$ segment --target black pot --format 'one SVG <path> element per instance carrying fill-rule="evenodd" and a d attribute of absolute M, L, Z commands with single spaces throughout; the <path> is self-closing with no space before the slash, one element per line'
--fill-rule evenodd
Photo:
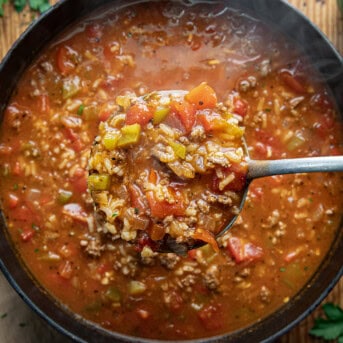
<path fill-rule="evenodd" d="M 65 308 L 49 295 L 40 285 L 36 283 L 21 261 L 11 242 L 7 232 L 4 216 L 1 213 L 0 224 L 0 267 L 12 286 L 30 307 L 50 324 L 59 331 L 78 342 L 153 342 L 153 340 L 135 338 L 108 331 L 75 315 Z M 224 1 L 231 7 L 245 10 L 281 31 L 287 36 L 296 41 L 303 49 L 319 72 L 326 81 L 334 96 L 339 112 L 343 115 L 343 62 L 342 58 L 325 36 L 298 11 L 282 0 L 236 0 Z M 339 229 L 330 250 L 315 274 L 305 287 L 288 303 L 268 317 L 249 327 L 229 334 L 206 339 L 195 340 L 194 342 L 259 342 L 263 341 L 270 342 L 285 333 L 301 320 L 311 313 L 324 298 L 343 274 L 343 231 Z M 0 107 L 1 121 L 4 109 L 17 83 L 23 72 L 31 63 L 44 46 L 68 25 L 84 16 L 100 6 L 112 2 L 113 6 L 126 5 L 130 3 L 143 1 L 105 0 L 62 0 L 33 23 L 14 45 L 5 58 L 0 66 Z"/>

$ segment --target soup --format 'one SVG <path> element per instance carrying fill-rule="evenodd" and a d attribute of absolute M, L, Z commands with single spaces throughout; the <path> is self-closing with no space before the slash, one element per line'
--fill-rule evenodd
<path fill-rule="evenodd" d="M 164 2 L 151 5 L 139 4 L 116 11 L 109 9 L 70 28 L 57 40 L 45 49 L 23 76 L 6 109 L 0 137 L 1 189 L 2 207 L 12 239 L 25 264 L 39 282 L 66 307 L 107 329 L 135 336 L 159 339 L 188 339 L 211 336 L 245 327 L 267 316 L 287 302 L 305 285 L 325 256 L 332 242 L 342 214 L 342 177 L 336 173 L 305 174 L 271 177 L 252 182 L 244 209 L 232 229 L 217 241 L 221 251 L 216 251 L 209 245 L 188 252 L 187 257 L 169 253 L 157 253 L 147 248 L 143 237 L 140 248 L 127 242 L 99 234 L 94 218 L 93 202 L 87 188 L 87 167 L 91 149 L 100 122 L 108 119 L 117 108 L 116 97 L 134 93 L 139 96 L 160 89 L 191 89 L 203 82 L 211 85 L 230 112 L 241 117 L 245 128 L 245 134 L 251 158 L 264 159 L 341 154 L 341 125 L 328 92 L 309 62 L 293 44 L 255 19 L 221 6 L 203 4 L 188 6 Z"/>

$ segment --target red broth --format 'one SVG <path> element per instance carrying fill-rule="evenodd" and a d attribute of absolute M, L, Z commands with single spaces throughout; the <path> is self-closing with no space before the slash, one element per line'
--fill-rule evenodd
<path fill-rule="evenodd" d="M 254 158 L 267 159 L 341 154 L 342 130 L 330 96 L 309 62 L 293 45 L 272 29 L 251 18 L 219 6 L 201 5 L 183 7 L 177 4 L 155 2 L 154 6 L 136 5 L 116 12 L 108 10 L 69 29 L 43 52 L 24 74 L 6 109 L 0 137 L 1 201 L 10 234 L 21 257 L 36 279 L 63 304 L 75 312 L 107 329 L 135 336 L 159 339 L 187 339 L 211 336 L 232 331 L 249 325 L 272 313 L 290 300 L 308 281 L 324 258 L 332 242 L 342 214 L 342 176 L 337 173 L 320 173 L 270 177 L 252 182 L 244 209 L 233 228 L 218 241 L 220 252 L 215 252 L 209 245 L 189 252 L 186 257 L 169 254 L 142 253 L 127 243 L 98 237 L 93 218 L 93 204 L 87 189 L 87 166 L 90 149 L 100 121 L 106 120 L 114 110 L 116 97 L 130 91 L 140 95 L 158 89 L 190 89 L 205 81 L 214 88 L 219 98 L 235 113 L 243 117 L 250 154 Z"/>

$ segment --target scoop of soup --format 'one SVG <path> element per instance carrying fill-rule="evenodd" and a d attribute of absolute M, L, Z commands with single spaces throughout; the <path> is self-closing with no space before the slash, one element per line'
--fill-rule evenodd
<path fill-rule="evenodd" d="M 119 106 L 118 111 L 99 125 L 99 133 L 94 142 L 88 167 L 90 171 L 88 185 L 97 209 L 97 221 L 102 234 L 111 234 L 113 238 L 120 238 L 126 241 L 138 241 L 143 236 L 147 236 L 145 243 L 158 250 L 162 240 L 167 242 L 170 238 L 177 243 L 185 243 L 190 246 L 194 246 L 197 239 L 209 243 L 218 251 L 218 246 L 214 238 L 237 213 L 245 180 L 247 165 L 244 159 L 242 144 L 243 129 L 239 124 L 243 121 L 241 116 L 230 113 L 228 107 L 221 103 L 217 103 L 217 95 L 211 87 L 204 83 L 188 92 L 155 92 L 140 98 L 127 96 L 118 97 L 116 101 Z"/>

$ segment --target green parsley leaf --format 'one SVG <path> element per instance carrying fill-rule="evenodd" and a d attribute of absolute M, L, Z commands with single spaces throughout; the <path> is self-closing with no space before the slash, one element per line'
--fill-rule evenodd
<path fill-rule="evenodd" d="M 112 214 L 112 217 L 115 217 L 119 215 L 117 214 L 119 213 L 115 212 Z"/>
<path fill-rule="evenodd" d="M 50 7 L 49 0 L 29 0 L 29 4 L 31 9 L 33 10 L 40 11 L 38 12 L 42 13 L 48 9 Z"/>
<path fill-rule="evenodd" d="M 21 12 L 24 8 L 26 5 L 26 0 L 11 0 L 13 1 L 13 5 L 14 7 L 17 12 Z"/>
<path fill-rule="evenodd" d="M 322 318 L 316 318 L 314 327 L 308 332 L 314 336 L 323 338 L 325 340 L 333 340 L 338 338 L 338 342 L 343 342 L 343 311 L 340 307 L 335 305 L 331 303 L 326 303 L 322 307 L 327 318 L 326 319 Z"/>
<path fill-rule="evenodd" d="M 0 0 L 0 16 L 3 16 L 4 13 L 3 6 L 6 2 L 7 4 L 7 0 Z"/>
<path fill-rule="evenodd" d="M 49 0 L 10 0 L 10 2 L 18 13 L 22 11 L 28 3 L 30 7 L 30 9 L 34 11 L 38 11 L 41 13 L 45 12 L 50 7 Z M 3 7 L 4 4 L 8 2 L 8 0 L 0 0 L 0 16 L 3 16 L 4 12 Z"/>

